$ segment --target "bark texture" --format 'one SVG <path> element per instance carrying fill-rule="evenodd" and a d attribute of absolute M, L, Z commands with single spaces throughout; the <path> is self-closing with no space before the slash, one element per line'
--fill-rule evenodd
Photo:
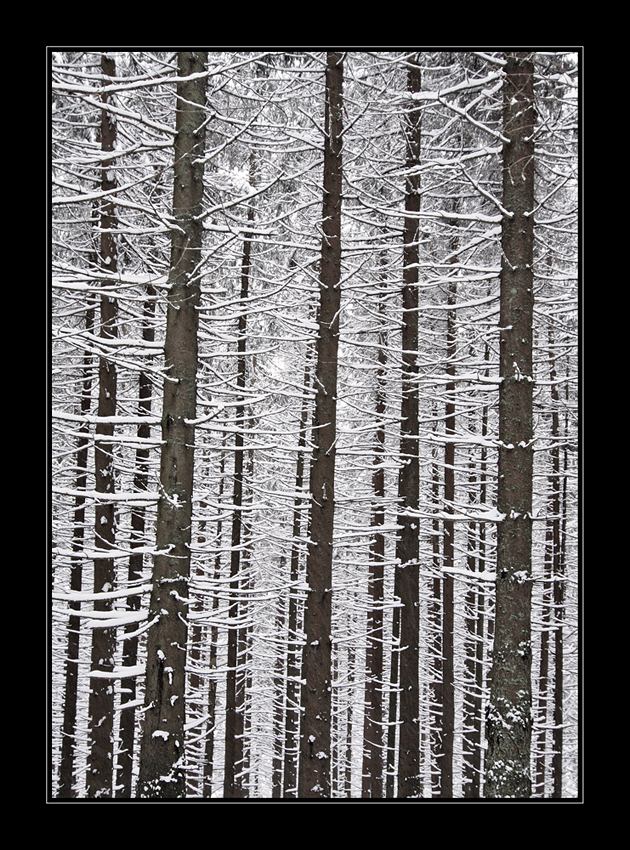
<path fill-rule="evenodd" d="M 300 540 L 304 513 L 310 511 L 303 495 L 305 480 L 305 455 L 307 439 L 307 426 L 310 408 L 309 393 L 312 383 L 311 374 L 312 370 L 311 353 L 307 352 L 303 382 L 304 392 L 300 417 L 295 483 L 295 498 L 292 523 L 292 541 L 290 559 L 290 592 L 288 600 L 287 643 L 287 664 L 283 787 L 285 797 L 295 797 L 297 793 L 297 778 L 299 747 L 300 701 L 300 681 L 302 646 L 299 619 L 301 596 L 298 587 L 300 575 Z"/>
<path fill-rule="evenodd" d="M 111 797 L 113 793 L 114 743 L 113 738 L 114 704 L 114 679 L 107 677 L 113 674 L 116 652 L 115 629 L 99 625 L 93 631 L 90 674 L 89 714 L 90 744 L 87 769 L 87 796 L 91 798 Z M 95 458 L 95 491 L 113 497 L 115 486 L 113 433 L 115 425 L 105 419 L 116 415 L 117 372 L 115 363 L 104 354 L 99 359 L 98 423 L 96 427 Z M 106 556 L 106 550 L 114 548 L 116 532 L 115 504 L 114 500 L 100 501 L 97 495 L 95 507 L 95 549 L 103 551 L 103 556 L 94 559 L 94 593 L 105 593 L 114 590 L 115 578 L 114 560 Z M 100 216 L 101 235 L 100 242 L 100 265 L 110 275 L 117 271 L 116 209 L 111 194 L 101 199 Z M 111 113 L 104 107 L 101 111 L 101 149 L 104 155 L 102 168 L 101 187 L 102 192 L 112 192 L 117 186 L 111 155 L 116 146 L 116 124 Z M 107 340 L 117 337 L 117 300 L 107 295 L 100 297 L 100 334 L 107 352 Z M 115 61 L 110 54 L 101 54 L 101 71 L 104 76 L 114 78 L 116 73 Z M 112 607 L 111 599 L 97 599 L 94 604 L 95 611 L 109 611 Z M 102 100 L 105 107 L 109 101 L 109 94 L 103 93 Z M 91 676 L 93 672 L 105 675 L 101 677 Z"/>
<path fill-rule="evenodd" d="M 505 517 L 498 523 L 497 544 L 496 616 L 490 697 L 487 720 L 488 750 L 485 796 L 492 798 L 527 798 L 531 795 L 530 761 L 532 714 L 531 677 L 531 573 L 533 437 L 532 395 L 533 255 L 534 161 L 533 136 L 535 121 L 532 59 L 530 53 L 507 53 L 503 94 L 503 132 L 507 139 L 503 146 L 503 194 L 502 253 L 500 310 L 500 352 L 498 509 Z"/>
<path fill-rule="evenodd" d="M 74 770 L 78 683 L 78 669 L 80 634 L 80 616 L 70 616 L 68 624 L 68 634 L 65 667 L 65 690 L 59 780 L 57 795 L 61 798 L 69 798 L 75 795 L 75 779 Z M 80 555 L 85 535 L 85 497 L 77 494 L 75 501 L 73 524 L 74 529 L 72 549 L 76 554 L 71 563 L 70 584 L 70 592 L 77 593 L 82 590 L 82 559 Z M 89 424 L 85 422 L 80 424 L 76 460 L 77 474 L 75 479 L 77 492 L 86 489 L 89 445 Z M 83 355 L 80 412 L 83 417 L 90 412 L 92 385 L 92 354 L 86 349 Z M 85 328 L 90 335 L 94 327 L 95 310 L 93 304 L 86 309 Z M 70 601 L 69 607 L 80 612 L 81 602 Z"/>
<path fill-rule="evenodd" d="M 455 710 L 454 639 L 454 581 L 451 571 L 455 565 L 455 522 L 451 519 L 445 519 L 443 527 L 442 620 L 442 720 L 441 726 L 442 740 L 442 757 L 440 765 L 440 797 L 448 799 L 453 798 L 453 773 Z M 450 379 L 446 386 L 445 424 L 444 475 L 444 510 L 447 515 L 454 512 L 455 489 L 455 399 L 456 383 Z M 454 309 L 449 309 L 447 315 L 447 356 L 446 373 L 449 378 L 455 377 L 456 333 L 456 317 Z M 447 302 L 450 308 L 456 303 L 457 284 L 454 280 L 449 285 Z M 451 245 L 453 252 L 457 249 L 458 241 L 455 237 Z"/>
<path fill-rule="evenodd" d="M 422 794 L 419 770 L 420 740 L 419 717 L 419 537 L 417 512 L 419 504 L 418 383 L 418 292 L 420 177 L 417 171 L 406 176 L 403 261 L 403 314 L 402 341 L 403 373 L 400 450 L 401 464 L 398 483 L 399 507 L 398 523 L 400 531 L 396 547 L 395 593 L 402 606 L 400 613 L 400 722 L 398 752 L 398 797 L 418 797 Z M 421 124 L 419 108 L 410 97 L 405 123 L 407 172 L 418 167 L 420 161 Z M 421 70 L 417 53 L 408 62 L 407 92 L 412 96 L 421 91 Z"/>
<path fill-rule="evenodd" d="M 463 767 L 464 797 L 479 798 L 481 793 L 482 758 L 482 700 L 485 686 L 484 669 L 484 662 L 486 610 L 486 600 L 483 586 L 479 586 L 470 593 L 468 628 L 471 638 L 471 645 L 467 662 L 470 691 L 466 705 L 464 744 L 465 761 Z M 482 573 L 485 571 L 486 549 L 486 526 L 484 522 L 470 524 L 476 529 L 469 558 L 469 570 Z M 485 505 L 487 498 L 487 449 L 484 445 L 481 450 L 478 481 L 479 487 L 479 505 Z M 481 437 L 486 438 L 488 430 L 488 405 L 483 405 L 481 421 Z M 485 361 L 489 360 L 489 348 L 486 343 L 484 357 Z M 488 377 L 488 369 L 484 374 Z"/>
<path fill-rule="evenodd" d="M 246 233 L 244 239 L 241 272 L 240 298 L 241 310 L 238 321 L 237 359 L 237 387 L 240 394 L 240 402 L 236 409 L 236 420 L 241 426 L 235 433 L 234 449 L 233 508 L 230 566 L 230 628 L 228 634 L 228 668 L 226 678 L 226 729 L 225 752 L 224 795 L 227 798 L 244 796 L 241 773 L 243 766 L 244 704 L 244 673 L 239 662 L 239 648 L 246 639 L 245 630 L 238 625 L 242 619 L 238 599 L 241 584 L 242 558 L 241 546 L 243 530 L 242 507 L 243 503 L 244 445 L 243 429 L 245 422 L 245 405 L 243 397 L 246 381 L 246 349 L 248 300 L 251 271 L 251 235 Z M 254 220 L 254 206 L 249 206 L 247 223 L 252 224 Z M 250 163 L 250 184 L 254 181 L 253 167 Z"/>
<path fill-rule="evenodd" d="M 153 582 L 149 614 L 152 624 L 148 634 L 144 724 L 140 757 L 139 796 L 146 798 L 181 798 L 185 796 L 184 736 L 185 710 L 185 674 L 188 630 L 187 621 L 189 586 L 194 454 L 196 403 L 200 285 L 199 267 L 202 243 L 203 154 L 205 141 L 205 107 L 207 76 L 178 81 L 174 171 L 173 217 L 177 226 L 172 232 L 165 352 L 166 379 L 164 383 L 160 475 L 161 497 L 158 506 L 156 543 L 158 552 L 154 557 Z M 207 52 L 179 52 L 178 57 L 178 76 L 184 78 L 204 72 L 207 61 Z"/>
<path fill-rule="evenodd" d="M 132 773 L 134 760 L 136 711 L 135 705 L 137 690 L 136 677 L 124 680 L 127 691 L 125 701 L 121 706 L 117 783 L 116 797 L 130 798 L 132 794 Z M 148 490 L 149 472 L 149 447 L 140 445 L 136 450 L 135 459 L 134 492 L 140 492 Z M 152 343 L 155 337 L 153 321 L 155 310 L 156 289 L 150 284 L 147 288 L 147 299 L 144 304 L 142 337 L 145 342 Z M 145 507 L 141 505 L 131 509 L 131 550 L 143 547 L 145 536 Z M 138 415 L 147 417 L 151 416 L 152 400 L 152 383 L 149 372 L 142 370 L 139 376 L 139 392 Z M 125 631 L 134 635 L 125 639 L 123 653 L 123 666 L 135 667 L 138 659 L 138 647 L 137 624 L 130 624 Z M 130 585 L 140 582 L 143 576 L 144 555 L 135 551 L 129 558 L 128 579 Z M 149 441 L 151 428 L 148 423 L 141 423 L 136 431 L 139 440 Z M 128 598 L 127 607 L 129 611 L 140 611 L 141 595 L 137 594 Z M 125 704 L 131 704 L 130 708 L 124 708 Z"/>
<path fill-rule="evenodd" d="M 215 754 L 215 747 L 217 688 L 217 677 L 216 673 L 219 630 L 217 626 L 213 624 L 209 630 L 209 655 L 208 666 L 211 674 L 208 681 L 207 708 L 208 716 L 205 742 L 203 796 L 207 798 L 212 797 Z M 221 550 L 223 527 L 222 510 L 220 510 L 216 528 L 215 547 L 217 553 L 214 560 L 213 582 L 215 589 L 213 596 L 211 609 L 214 617 L 218 613 L 220 601 L 220 596 L 216 589 L 221 577 L 221 569 L 222 565 Z M 225 487 L 225 475 L 226 451 L 222 450 L 220 459 L 217 503 L 221 506 Z M 225 447 L 226 435 L 224 433 L 221 446 Z"/>
<path fill-rule="evenodd" d="M 314 449 L 311 468 L 310 488 L 311 498 L 311 529 L 307 558 L 306 577 L 309 588 L 305 612 L 305 628 L 306 642 L 303 659 L 302 723 L 298 788 L 298 796 L 302 798 L 330 797 L 331 733 L 331 650 L 332 575 L 337 389 L 341 260 L 341 222 L 343 99 L 343 54 L 328 51 L 326 63 L 324 168 L 319 328 L 317 351 Z"/>
<path fill-rule="evenodd" d="M 378 337 L 378 345 L 376 382 L 377 384 L 375 410 L 377 418 L 377 427 L 375 437 L 372 483 L 374 501 L 371 520 L 373 535 L 371 539 L 369 583 L 370 605 L 367 617 L 366 673 L 365 677 L 362 782 L 362 796 L 366 798 L 383 798 L 383 723 L 384 719 L 383 702 L 383 620 L 385 537 L 381 529 L 385 520 L 383 501 L 385 493 L 384 459 L 385 445 L 385 429 L 383 419 L 386 409 L 386 402 L 384 385 L 386 360 L 386 333 L 380 330 Z M 379 299 L 379 314 L 382 320 L 383 300 Z"/>

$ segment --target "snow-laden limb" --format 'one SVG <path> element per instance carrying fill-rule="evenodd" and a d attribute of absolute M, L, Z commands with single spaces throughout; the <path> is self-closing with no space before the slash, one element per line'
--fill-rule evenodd
<path fill-rule="evenodd" d="M 67 592 L 53 591 L 51 595 L 53 599 L 64 601 L 90 601 L 125 598 L 149 592 L 152 588 L 152 584 L 144 584 L 138 587 L 134 587 L 113 591 L 93 593 L 82 591 L 71 591 Z M 98 556 L 102 557 L 102 549 Z M 108 558 L 112 554 L 108 551 Z M 127 558 L 129 553 L 124 553 Z M 129 550 L 137 552 L 139 550 Z M 74 553 L 68 553 L 69 556 Z"/>
<path fill-rule="evenodd" d="M 129 493 L 120 492 L 118 493 L 105 493 L 92 490 L 82 490 L 73 488 L 69 488 L 53 485 L 51 489 L 53 494 L 80 497 L 90 501 L 96 501 L 116 503 L 125 503 L 129 505 L 145 505 L 159 501 L 161 493 L 141 491 Z M 103 550 L 103 556 L 107 554 L 106 550 Z"/>
<path fill-rule="evenodd" d="M 88 673 L 90 678 L 112 679 L 113 680 L 141 676 L 145 676 L 145 669 L 143 664 L 136 665 L 127 667 L 123 666 L 116 666 L 112 672 L 108 671 L 92 670 Z M 131 707 L 130 705 L 123 705 L 120 708 Z"/>

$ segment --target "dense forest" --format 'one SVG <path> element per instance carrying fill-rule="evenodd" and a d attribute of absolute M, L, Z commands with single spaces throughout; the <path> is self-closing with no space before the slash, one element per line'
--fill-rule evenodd
<path fill-rule="evenodd" d="M 51 298 L 51 799 L 313 798 L 576 799 L 579 794 L 578 342 L 579 50 L 307 51 L 303 50 L 125 51 L 50 50 Z"/>

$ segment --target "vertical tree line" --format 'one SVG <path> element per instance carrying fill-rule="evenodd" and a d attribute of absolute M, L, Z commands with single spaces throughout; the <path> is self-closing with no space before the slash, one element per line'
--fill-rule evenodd
<path fill-rule="evenodd" d="M 182 79 L 177 85 L 176 130 L 174 145 L 173 206 L 174 228 L 172 232 L 165 340 L 164 344 L 165 376 L 162 409 L 162 447 L 160 457 L 160 494 L 156 524 L 156 542 L 149 615 L 154 622 L 147 639 L 147 673 L 139 779 L 139 797 L 177 798 L 185 796 L 185 773 L 183 768 L 185 700 L 191 529 L 194 468 L 195 421 L 197 401 L 197 362 L 200 289 L 199 269 L 202 244 L 202 224 L 200 218 L 203 194 L 205 126 L 206 75 L 207 52 L 178 53 L 178 74 Z"/>
<path fill-rule="evenodd" d="M 343 121 L 343 54 L 330 51 L 326 57 L 322 239 L 320 267 L 320 293 L 315 371 L 314 447 L 310 471 L 310 525 L 306 572 L 307 595 L 304 618 L 305 642 L 302 665 L 303 685 L 298 797 L 330 797 L 332 665 L 332 578 L 336 443 L 338 350 L 341 296 L 340 284 L 341 272 L 342 141 Z"/>

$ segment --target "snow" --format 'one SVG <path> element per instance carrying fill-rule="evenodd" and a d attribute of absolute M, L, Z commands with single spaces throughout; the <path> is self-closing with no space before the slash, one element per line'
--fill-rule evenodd
<path fill-rule="evenodd" d="M 152 588 L 152 584 L 145 584 L 135 587 L 113 591 L 96 593 L 85 591 L 52 591 L 52 599 L 72 602 L 77 601 L 86 601 L 107 600 L 125 598 L 150 592 Z M 103 551 L 99 549 L 99 552 L 94 552 L 94 557 L 103 557 Z M 128 557 L 132 550 L 125 553 L 125 557 Z M 108 557 L 111 557 L 111 553 L 108 549 Z"/>
<path fill-rule="evenodd" d="M 126 666 L 114 667 L 113 672 L 94 670 L 89 673 L 90 678 L 113 679 L 120 679 L 146 675 L 145 674 L 145 670 L 143 665 L 136 665 L 132 666 Z"/>

